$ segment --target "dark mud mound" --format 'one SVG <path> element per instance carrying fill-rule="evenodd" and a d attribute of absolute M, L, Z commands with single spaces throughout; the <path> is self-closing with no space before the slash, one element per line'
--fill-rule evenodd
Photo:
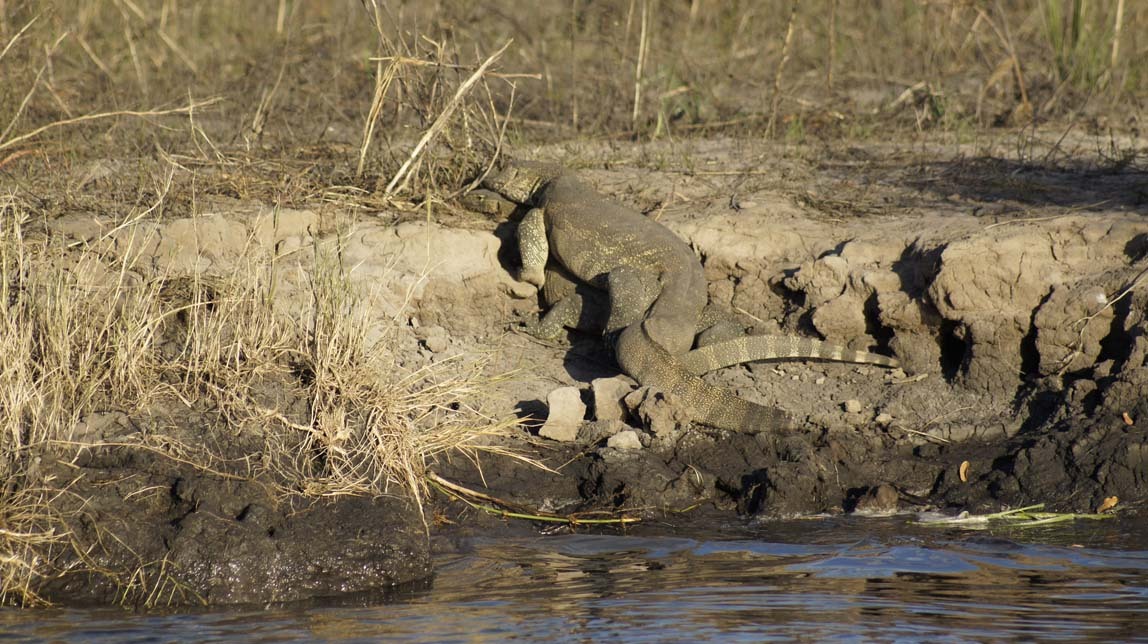
<path fill-rule="evenodd" d="M 88 572 L 65 574 L 41 590 L 46 599 L 64 603 L 88 602 L 151 605 L 218 604 L 285 602 L 363 592 L 377 592 L 430 575 L 428 538 L 417 509 L 404 499 L 349 497 L 314 499 L 285 493 L 279 481 L 238 471 L 205 472 L 204 468 L 181 464 L 169 454 L 141 451 L 138 446 L 103 446 L 82 452 L 76 463 L 42 463 L 41 475 L 67 476 L 73 481 L 55 509 L 70 519 L 73 540 L 88 545 L 85 560 L 54 561 L 56 569 L 80 568 Z"/>

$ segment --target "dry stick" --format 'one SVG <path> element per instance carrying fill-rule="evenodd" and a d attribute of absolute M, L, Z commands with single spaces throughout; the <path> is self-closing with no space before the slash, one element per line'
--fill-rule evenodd
<path fill-rule="evenodd" d="M 479 175 L 461 190 L 450 196 L 450 199 L 469 192 L 479 186 L 496 164 L 501 155 L 507 127 L 510 121 L 515 97 L 516 85 L 511 83 L 511 91 L 506 114 L 499 129 L 495 143 L 495 148 L 491 156 L 490 160 Z M 493 98 L 490 94 L 489 86 L 486 86 L 487 96 L 490 112 L 493 116 L 497 124 L 498 113 Z"/>
<path fill-rule="evenodd" d="M 361 177 L 366 161 L 367 154 L 374 135 L 377 120 L 382 108 L 385 96 L 397 73 L 397 62 L 393 62 L 383 71 L 381 60 L 378 60 L 376 70 L 375 91 L 364 128 L 356 174 L 356 178 Z"/>
<path fill-rule="evenodd" d="M 642 82 L 643 71 L 648 49 L 648 0 L 642 0 L 641 13 L 641 23 L 638 54 L 636 65 L 634 85 L 634 101 L 631 122 L 631 127 L 635 132 L 640 111 Z"/>
<path fill-rule="evenodd" d="M 1011 39 L 1007 23 L 1004 19 L 1003 11 L 997 2 L 996 6 L 998 14 L 1002 17 L 1002 22 L 1005 31 L 1003 32 L 989 16 L 979 7 L 974 8 L 978 13 L 987 23 L 997 36 L 1004 46 L 1011 60 L 1021 96 L 1022 105 L 1028 105 L 1029 101 L 1019 58 L 1016 54 Z"/>
<path fill-rule="evenodd" d="M 570 9 L 570 51 L 569 55 L 570 69 L 570 76 L 571 108 L 572 128 L 576 131 L 578 127 L 578 105 L 577 100 L 578 94 L 576 82 L 576 58 L 575 54 L 576 46 L 576 35 L 577 15 L 576 8 L 577 0 L 571 0 Z"/>
<path fill-rule="evenodd" d="M 60 35 L 50 47 L 46 48 L 46 60 L 37 73 L 36 76 L 9 123 L 0 134 L 0 141 L 4 141 L 12 131 L 23 114 L 36 90 L 39 86 L 41 79 L 46 71 L 50 67 L 52 57 L 59 46 L 68 35 L 67 31 Z"/>
<path fill-rule="evenodd" d="M 484 74 L 491 64 L 500 57 L 514 40 L 510 39 L 502 47 L 484 61 L 479 67 L 456 91 L 454 95 L 437 118 L 416 145 L 410 156 L 400 169 L 396 173 L 384 190 L 384 197 L 389 197 L 395 187 L 407 174 L 412 166 L 420 157 L 427 144 L 445 128 L 450 117 L 461 102 L 463 98 Z"/>
<path fill-rule="evenodd" d="M 1095 312 L 1075 322 L 1081 324 L 1077 339 L 1071 352 L 1062 361 L 1061 367 L 1057 371 L 1057 376 L 1064 376 L 1072 362 L 1081 352 L 1084 342 L 1084 334 L 1088 326 L 1097 316 L 1123 299 L 1131 293 L 1148 273 L 1148 268 L 1145 268 L 1135 277 L 1129 286 L 1125 288 L 1122 292 Z"/>
<path fill-rule="evenodd" d="M 10 49 L 20 38 L 38 19 L 39 15 L 34 17 L 19 30 L 7 44 L 1 52 L 0 50 L 0 60 L 1 62 Z"/>
<path fill-rule="evenodd" d="M 1110 74 L 1115 68 L 1118 61 L 1120 40 L 1121 38 L 1124 8 L 1125 4 L 1124 0 L 1118 0 L 1117 4 L 1114 28 L 1111 51 L 1110 64 Z"/>
<path fill-rule="evenodd" d="M 790 57 L 790 50 L 798 4 L 798 0 L 794 0 L 792 4 L 783 45 L 782 54 L 777 67 L 774 78 L 772 104 L 766 133 L 768 139 L 773 137 L 781 96 L 781 80 L 784 67 Z"/>
<path fill-rule="evenodd" d="M 590 519 L 580 518 L 576 515 L 563 515 L 539 511 L 533 511 L 524 507 L 451 482 L 428 470 L 426 476 L 429 482 L 445 493 L 477 509 L 508 518 L 515 518 L 539 521 L 566 523 L 571 525 L 586 524 L 625 524 L 641 522 L 641 518 L 620 516 L 603 519 Z M 492 505 L 481 505 L 471 499 L 487 503 Z M 498 507 L 511 509 L 506 510 Z"/>
<path fill-rule="evenodd" d="M 156 32 L 165 44 L 194 74 L 199 72 L 198 67 L 190 57 L 164 30 L 161 25 L 156 27 Z M 118 0 L 125 6 L 140 20 L 145 23 L 151 22 L 145 13 L 131 0 Z"/>
<path fill-rule="evenodd" d="M 832 91 L 834 79 L 834 62 L 836 55 L 836 23 L 838 3 L 837 0 L 830 0 L 830 5 L 828 29 L 828 48 L 826 70 L 826 84 L 827 90 Z"/>
<path fill-rule="evenodd" d="M 286 0 L 279 0 L 277 9 L 276 28 L 276 33 L 282 35 L 284 30 L 287 14 Z"/>
<path fill-rule="evenodd" d="M 135 111 L 127 110 L 84 115 L 47 124 L 20 136 L 9 139 L 0 143 L 0 151 L 10 148 L 33 138 L 49 130 L 59 127 L 90 121 L 121 116 L 131 116 L 143 118 L 173 115 L 178 114 L 186 114 L 190 111 L 215 104 L 223 99 L 217 97 L 208 100 L 190 104 L 186 106 L 164 110 Z"/>

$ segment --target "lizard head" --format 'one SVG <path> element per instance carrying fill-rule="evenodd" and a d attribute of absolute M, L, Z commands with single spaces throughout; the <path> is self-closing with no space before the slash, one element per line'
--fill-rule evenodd
<path fill-rule="evenodd" d="M 460 204 L 470 210 L 504 219 L 509 217 L 519 205 L 505 198 L 494 190 L 486 189 L 475 189 L 460 198 Z"/>
<path fill-rule="evenodd" d="M 482 186 L 497 193 L 510 200 L 520 204 L 531 204 L 535 196 L 550 180 L 558 175 L 559 171 L 556 167 L 534 163 L 516 163 L 508 166 L 499 173 L 489 176 L 482 181 Z"/>

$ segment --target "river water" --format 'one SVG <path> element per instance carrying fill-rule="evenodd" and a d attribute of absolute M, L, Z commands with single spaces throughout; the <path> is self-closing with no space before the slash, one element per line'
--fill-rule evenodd
<path fill-rule="evenodd" d="M 437 573 L 431 582 L 378 597 L 299 605 L 206 610 L 133 612 L 114 609 L 0 610 L 1 641 L 122 642 L 246 642 L 325 641 L 497 642 L 511 639 L 574 641 L 649 641 L 888 640 L 933 642 L 1037 639 L 1148 640 L 1148 524 L 1129 520 L 1087 521 L 1053 527 L 988 532 L 912 525 L 906 516 L 879 519 L 843 518 L 706 526 L 705 531 L 654 523 L 620 534 L 530 534 L 517 529 L 515 536 L 438 539 Z"/>

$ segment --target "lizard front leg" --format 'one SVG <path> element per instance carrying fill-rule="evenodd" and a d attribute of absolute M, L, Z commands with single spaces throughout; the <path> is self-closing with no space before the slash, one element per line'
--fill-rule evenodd
<path fill-rule="evenodd" d="M 545 283 L 545 269 L 550 252 L 545 225 L 544 212 L 541 208 L 534 208 L 527 212 L 517 227 L 517 238 L 520 255 L 521 265 L 519 280 L 542 288 Z"/>
<path fill-rule="evenodd" d="M 582 317 L 585 304 L 583 296 L 579 294 L 571 294 L 553 303 L 547 311 L 538 319 L 526 325 L 525 331 L 535 337 L 545 340 L 551 340 L 559 336 L 565 328 L 578 328 L 579 321 Z"/>

